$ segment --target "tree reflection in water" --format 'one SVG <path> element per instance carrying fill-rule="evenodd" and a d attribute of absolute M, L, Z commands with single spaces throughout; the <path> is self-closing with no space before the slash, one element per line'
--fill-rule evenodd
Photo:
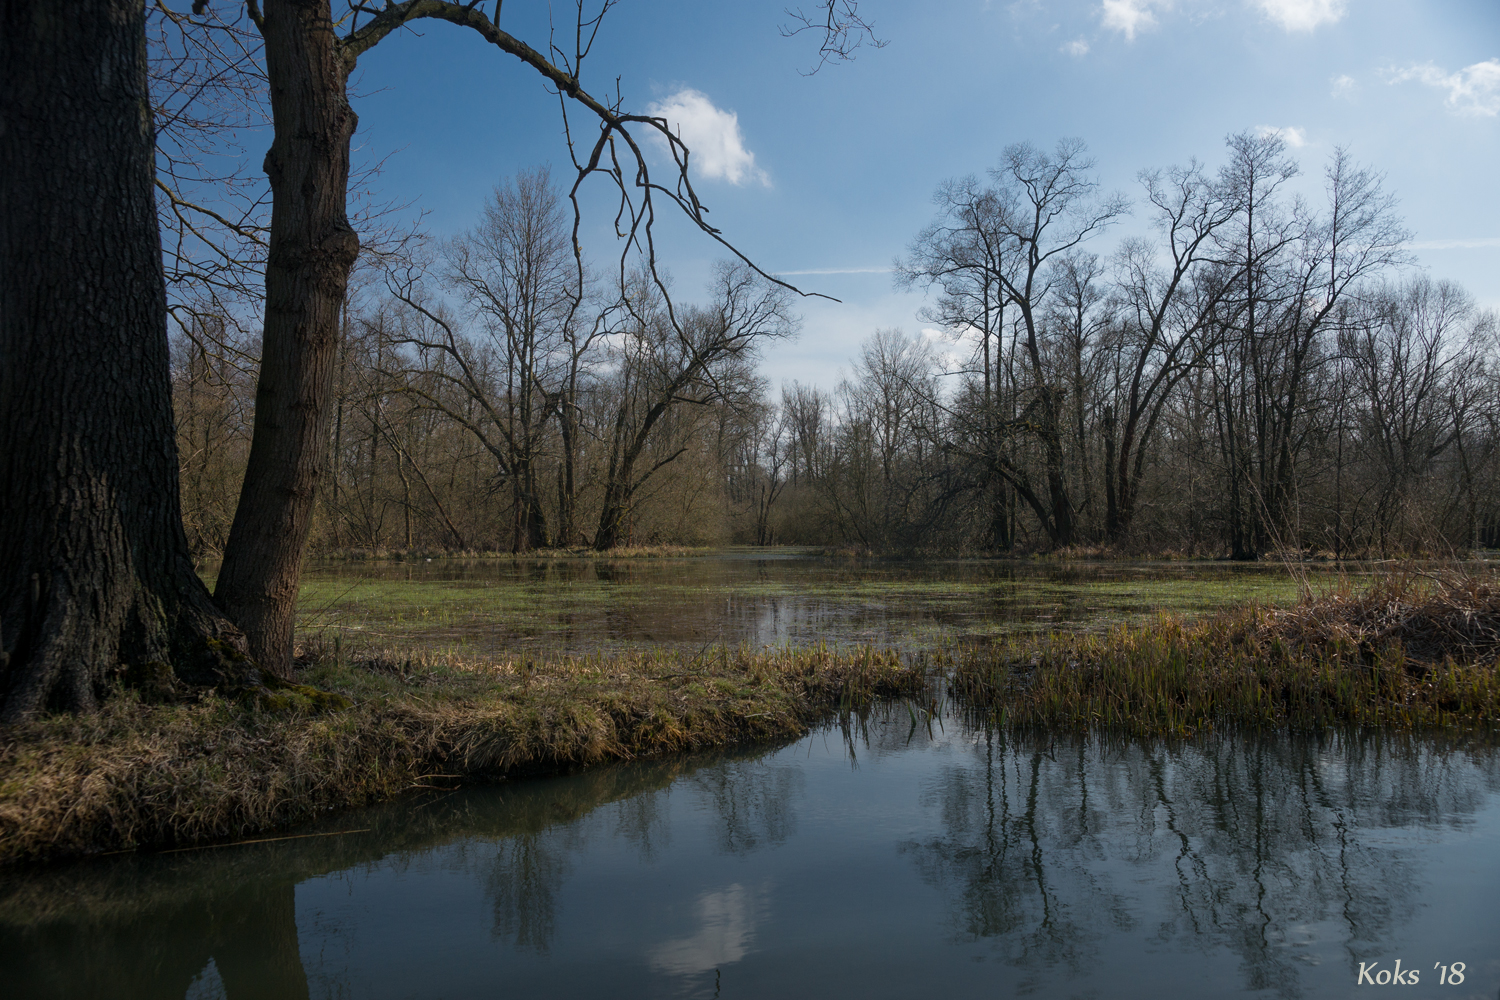
<path fill-rule="evenodd" d="M 665 823 L 648 801 L 681 776 L 724 759 L 707 755 L 694 759 L 602 767 L 566 778 L 468 790 L 428 799 L 407 800 L 356 815 L 360 833 L 173 854 L 125 856 L 0 875 L 0 959 L 6 997 L 57 996 L 181 998 L 214 965 L 228 1000 L 305 998 L 310 993 L 299 953 L 294 888 L 306 880 L 339 873 L 362 873 L 374 865 L 398 874 L 435 847 L 449 845 L 453 865 L 476 874 L 494 905 L 495 934 L 524 949 L 545 952 L 555 929 L 555 896 L 567 876 L 569 855 L 586 846 L 576 822 L 607 802 L 632 802 L 619 814 L 627 835 L 647 854 L 665 837 Z M 351 825 L 347 815 L 324 827 L 335 830 Z"/>
<path fill-rule="evenodd" d="M 969 762 L 944 768 L 925 794 L 923 803 L 941 815 L 942 834 L 901 845 L 924 879 L 950 898 L 952 931 L 958 939 L 988 940 L 1001 959 L 1026 973 L 1020 989 L 1036 988 L 1042 972 L 1099 968 L 1102 942 L 1112 931 L 1129 931 L 1142 910 L 1167 913 L 1151 935 L 1153 944 L 1232 952 L 1240 958 L 1245 988 L 1300 996 L 1298 967 L 1315 925 L 1329 925 L 1351 956 L 1377 954 L 1415 914 L 1418 886 L 1399 852 L 1372 848 L 1361 834 L 1386 828 L 1462 823 L 1499 785 L 1489 750 L 1464 751 L 1401 735 L 1218 735 L 1187 742 L 1037 737 L 1016 739 L 988 731 L 976 737 Z M 1176 872 L 1167 906 L 1142 906 L 1136 876 L 1168 860 Z"/>
<path fill-rule="evenodd" d="M 464 941 L 448 971 L 529 969 L 545 983 L 575 978 L 632 992 L 711 990 L 720 969 L 771 983 L 806 940 L 866 915 L 838 909 L 840 897 L 854 889 L 873 911 L 886 891 L 890 910 L 865 924 L 888 938 L 819 937 L 846 951 L 817 955 L 816 964 L 876 989 L 882 960 L 917 964 L 936 988 L 960 972 L 954 956 L 989 957 L 1015 969 L 1001 992 L 1056 992 L 1061 980 L 1093 981 L 1129 950 L 1199 954 L 1233 974 L 1234 986 L 1296 997 L 1313 978 L 1307 964 L 1343 949 L 1350 962 L 1392 953 L 1426 901 L 1422 857 L 1398 847 L 1411 828 L 1466 824 L 1500 789 L 1494 753 L 1423 738 L 1382 735 L 1216 735 L 1186 742 L 1004 736 L 987 729 L 914 725 L 915 713 L 897 705 L 777 753 L 754 751 L 642 762 L 398 803 L 335 820 L 323 830 L 370 826 L 367 832 L 178 854 L 129 856 L 0 876 L 0 959 L 4 996 L 185 997 L 220 985 L 228 999 L 351 995 L 378 968 L 400 968 L 410 914 L 389 909 L 394 898 L 422 907 L 430 945 Z M 369 915 L 396 928 L 391 937 L 359 937 L 360 911 L 327 904 L 362 892 L 369 881 L 384 906 Z M 607 931 L 635 971 L 604 957 L 576 924 Z M 410 894 L 380 897 L 379 888 L 410 877 Z M 812 794 L 847 797 L 808 808 Z M 911 865 L 888 866 L 893 846 Z M 777 866 L 801 858 L 796 878 Z M 423 975 L 409 984 L 448 989 Z M 421 880 L 454 877 L 435 889 Z M 589 877 L 614 880 L 598 891 Z"/>
<path fill-rule="evenodd" d="M 728 762 L 718 767 L 701 771 L 692 777 L 690 786 L 710 804 L 716 820 L 717 849 L 723 854 L 742 855 L 764 847 L 783 843 L 796 832 L 796 819 L 793 804 L 803 791 L 804 775 L 798 767 L 787 765 L 770 765 L 753 760 Z"/>

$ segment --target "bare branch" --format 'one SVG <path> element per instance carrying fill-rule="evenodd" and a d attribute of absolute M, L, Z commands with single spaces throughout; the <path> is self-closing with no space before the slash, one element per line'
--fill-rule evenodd
<path fill-rule="evenodd" d="M 854 52 L 868 41 L 872 48 L 879 49 L 887 45 L 889 41 L 877 37 L 872 23 L 866 21 L 859 13 L 857 0 L 823 0 L 811 16 L 801 9 L 784 11 L 790 22 L 779 27 L 781 35 L 789 38 L 807 31 L 819 32 L 822 36 L 818 63 L 802 75 L 812 76 L 830 62 L 854 61 Z"/>

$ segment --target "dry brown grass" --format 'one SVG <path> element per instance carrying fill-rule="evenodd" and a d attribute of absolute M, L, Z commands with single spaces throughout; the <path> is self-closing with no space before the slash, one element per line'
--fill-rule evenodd
<path fill-rule="evenodd" d="M 1409 569 L 1383 576 L 1361 591 L 1345 585 L 1324 594 L 1310 594 L 1296 606 L 1271 612 L 1261 626 L 1263 634 L 1308 650 L 1355 646 L 1369 654 L 1379 649 L 1394 652 L 1397 646 L 1407 663 L 1435 665 L 1446 659 L 1465 664 L 1493 664 L 1500 653 L 1500 579 L 1493 573 L 1446 570 L 1430 573 Z"/>
<path fill-rule="evenodd" d="M 1500 586 L 1493 573 L 1451 572 L 1432 574 L 1408 572 L 1391 575 L 1360 591 L 1348 587 L 1307 597 L 1291 608 L 1270 608 L 1253 605 L 1195 621 L 1165 615 L 1145 626 L 1121 627 L 1102 635 L 1050 636 L 961 651 L 943 658 L 954 691 L 971 705 L 1015 725 L 1120 727 L 1138 733 L 1188 733 L 1222 724 L 1307 727 L 1361 724 L 1409 729 L 1435 727 L 1490 728 L 1500 723 Z"/>
<path fill-rule="evenodd" d="M 327 810 L 388 798 L 410 789 L 547 771 L 688 749 L 791 738 L 831 711 L 925 690 L 925 675 L 888 652 L 815 650 L 715 650 L 694 654 L 646 653 L 625 656 L 479 662 L 385 653 L 343 662 L 316 650 L 298 680 L 352 698 L 353 708 L 332 712 L 264 711 L 210 697 L 193 704 L 150 706 L 121 694 L 95 715 L 54 717 L 0 729 L 0 864 L 243 837 L 295 823 Z"/>

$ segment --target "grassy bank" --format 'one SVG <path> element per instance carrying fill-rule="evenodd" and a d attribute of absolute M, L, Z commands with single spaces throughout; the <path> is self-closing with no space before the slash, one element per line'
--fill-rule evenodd
<path fill-rule="evenodd" d="M 1102 634 L 1056 635 L 1013 640 L 938 657 L 955 695 L 985 716 L 1015 726 L 1077 727 L 1108 726 L 1142 734 L 1189 733 L 1224 724 L 1304 728 L 1354 724 L 1402 728 L 1487 728 L 1500 724 L 1500 591 L 1494 575 L 1465 574 L 1394 574 L 1358 591 L 1344 587 L 1280 608 L 1253 604 L 1194 620 L 1164 615 L 1146 626 L 1121 626 Z"/>
<path fill-rule="evenodd" d="M 318 713 L 311 704 L 269 712 L 215 697 L 175 705 L 146 705 L 123 693 L 94 716 L 52 718 L 0 729 L 0 864 L 254 837 L 335 809 L 387 799 L 414 788 L 439 788 L 692 749 L 791 739 L 830 714 L 894 696 L 927 701 L 933 671 L 947 674 L 949 692 L 980 719 L 1012 727 L 1067 728 L 1105 727 L 1136 734 L 1186 734 L 1224 725 L 1309 728 L 1360 724 L 1402 729 L 1500 729 L 1500 584 L 1494 575 L 1395 575 L 1362 590 L 1345 587 L 1278 608 L 1252 603 L 1195 619 L 1169 615 L 1103 632 L 1023 636 L 932 652 L 907 660 L 892 651 L 814 649 L 659 651 L 571 658 L 470 660 L 449 653 L 345 654 L 329 647 L 312 651 L 297 680 L 347 697 L 353 706 Z"/>
<path fill-rule="evenodd" d="M 791 738 L 840 707 L 858 707 L 880 697 L 917 694 L 927 687 L 922 671 L 905 666 L 895 654 L 820 649 L 755 653 L 714 648 L 693 653 L 466 663 L 452 658 L 316 655 L 297 680 L 351 698 L 354 707 L 336 711 L 261 711 L 211 696 L 193 704 L 145 705 L 124 694 L 93 716 L 60 716 L 0 729 L 0 864 L 247 837 L 308 819 L 324 811 L 385 799 L 411 789 L 531 774 L 673 751 Z"/>

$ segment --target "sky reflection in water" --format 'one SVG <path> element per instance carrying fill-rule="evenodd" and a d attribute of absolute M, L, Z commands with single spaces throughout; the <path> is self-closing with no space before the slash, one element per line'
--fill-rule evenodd
<path fill-rule="evenodd" d="M 0 887 L 0 956 L 8 997 L 632 997 L 1195 996 L 1354 997 L 1360 962 L 1420 970 L 1419 996 L 1494 997 L 1499 986 L 1500 772 L 1493 751 L 1401 736 L 1214 736 L 1191 741 L 1004 738 L 948 720 L 930 735 L 899 708 L 758 756 L 733 753 L 644 762 L 397 803 L 331 820 L 331 829 L 369 828 L 371 832 L 180 854 L 115 858 L 9 876 Z M 1462 987 L 1438 986 L 1434 964 L 1466 963 Z"/>

